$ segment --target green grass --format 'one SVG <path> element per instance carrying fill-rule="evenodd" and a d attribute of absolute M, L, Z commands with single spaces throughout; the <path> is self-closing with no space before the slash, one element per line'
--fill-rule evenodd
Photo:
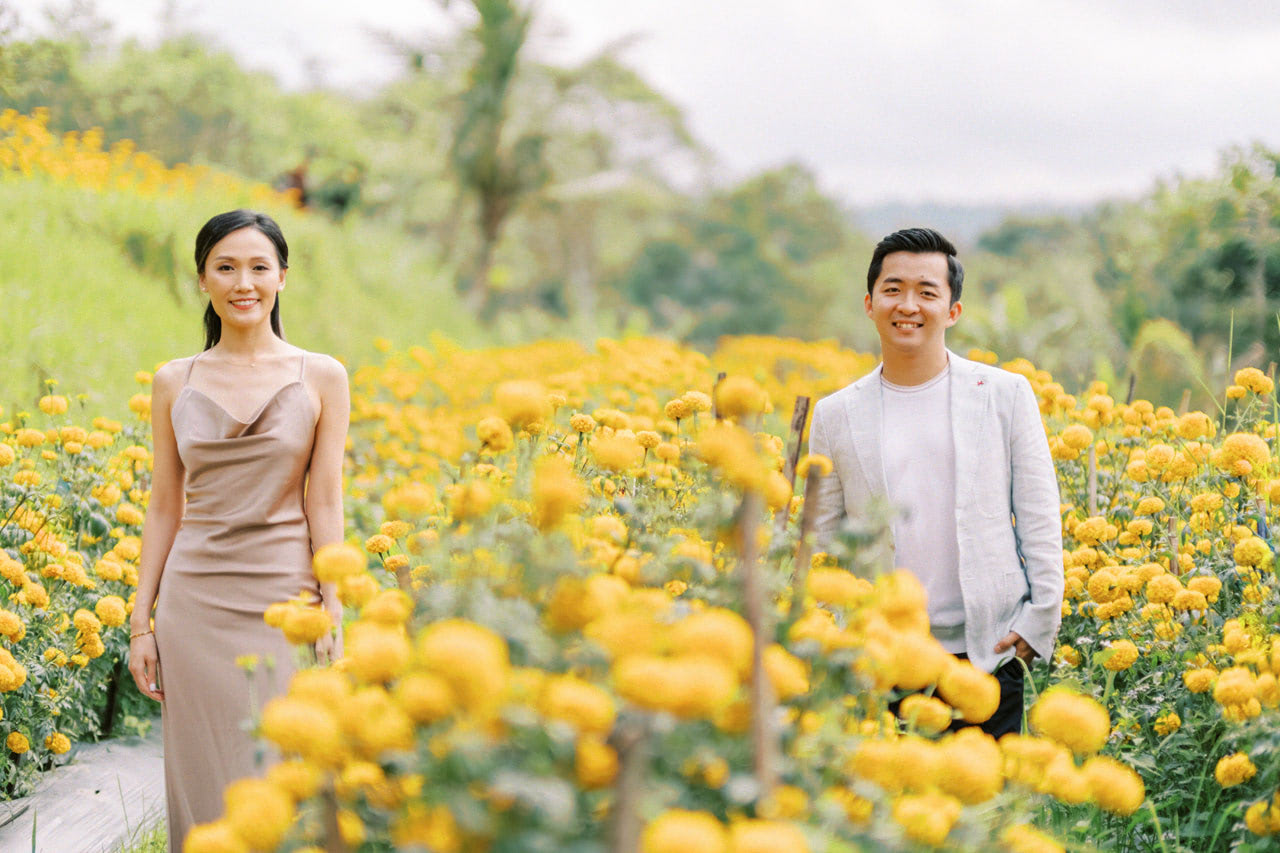
<path fill-rule="evenodd" d="M 235 203 L 191 197 L 146 197 L 130 192 L 93 192 L 39 177 L 26 178 L 0 174 L 0 417 L 7 421 L 18 409 L 32 411 L 47 378 L 57 379 L 59 393 L 86 395 L 84 415 L 128 416 L 127 399 L 140 389 L 132 378 L 138 369 L 152 370 L 164 360 L 198 352 L 203 345 L 203 302 L 198 297 L 192 255 L 195 234 L 207 218 Z M 352 367 L 378 357 L 373 339 L 384 336 L 398 348 L 427 341 L 436 330 L 467 346 L 491 342 L 495 333 L 483 331 L 457 302 L 448 277 L 418 243 L 396 231 L 354 219 L 341 226 L 321 216 L 267 209 L 281 224 L 290 245 L 290 275 L 281 305 L 285 334 L 295 345 L 340 356 Z"/>
<path fill-rule="evenodd" d="M 120 846 L 117 853 L 167 853 L 167 829 L 165 821 L 161 820 L 152 826 L 135 839 Z"/>

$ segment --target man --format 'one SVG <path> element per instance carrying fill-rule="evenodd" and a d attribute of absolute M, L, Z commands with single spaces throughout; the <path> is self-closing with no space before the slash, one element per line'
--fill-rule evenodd
<path fill-rule="evenodd" d="M 831 458 L 834 471 L 818 484 L 816 530 L 819 544 L 829 539 L 846 513 L 859 514 L 872 497 L 885 498 L 900 511 L 892 524 L 894 562 L 915 572 L 927 591 L 931 630 L 943 647 L 997 677 L 1002 687 L 999 709 L 982 728 L 995 736 L 1020 730 L 1022 716 L 1023 662 L 1051 655 L 1060 623 L 1064 581 L 1058 484 L 1035 396 L 1026 377 L 956 356 L 945 346 L 945 331 L 960 318 L 963 269 L 950 242 L 932 229 L 912 228 L 892 233 L 876 245 L 868 272 L 864 306 L 880 337 L 883 362 L 868 375 L 816 403 L 810 435 L 810 451 Z"/>

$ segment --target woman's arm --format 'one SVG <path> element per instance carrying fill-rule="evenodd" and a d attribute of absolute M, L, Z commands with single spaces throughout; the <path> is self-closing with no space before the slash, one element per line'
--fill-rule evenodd
<path fill-rule="evenodd" d="M 344 535 L 344 519 L 342 473 L 350 415 L 350 396 L 347 372 L 341 363 L 330 357 L 315 359 L 319 368 L 311 374 L 317 378 L 317 390 L 321 399 L 321 410 L 316 429 L 305 498 L 305 512 L 308 520 L 313 554 L 325 545 L 342 542 Z M 338 630 L 335 637 L 322 638 L 317 644 L 317 653 L 321 660 L 335 660 L 343 655 L 341 630 L 342 606 L 337 594 L 336 583 L 321 584 L 321 594 L 325 608 L 329 611 Z"/>
<path fill-rule="evenodd" d="M 178 451 L 169 411 L 181 382 L 180 366 L 171 361 L 158 370 L 153 378 L 151 408 L 153 453 L 153 465 L 150 495 L 143 529 L 137 587 L 130 623 L 131 640 L 129 669 L 142 693 L 158 701 L 163 701 L 163 690 L 151 688 L 159 682 L 158 659 L 154 635 L 151 631 L 151 617 L 163 568 L 181 522 L 184 506 L 184 470 Z"/>

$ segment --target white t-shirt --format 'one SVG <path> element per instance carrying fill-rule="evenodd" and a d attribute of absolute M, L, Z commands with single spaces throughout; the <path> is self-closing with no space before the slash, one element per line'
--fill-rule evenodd
<path fill-rule="evenodd" d="M 949 364 L 940 374 L 918 386 L 900 386 L 881 379 L 883 410 L 883 461 L 888 498 L 901 514 L 892 524 L 896 549 L 895 562 L 916 574 L 926 590 L 932 633 L 949 653 L 965 652 L 963 599 L 958 574 L 958 541 L 955 499 L 955 456 L 950 405 Z"/>

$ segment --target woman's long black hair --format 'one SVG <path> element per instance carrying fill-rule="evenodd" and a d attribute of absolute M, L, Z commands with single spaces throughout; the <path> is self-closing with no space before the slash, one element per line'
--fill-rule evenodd
<path fill-rule="evenodd" d="M 228 234 L 246 227 L 254 228 L 266 236 L 273 244 L 282 270 L 288 269 L 288 246 L 281 229 L 274 219 L 263 213 L 241 209 L 216 215 L 206 222 L 197 235 L 195 245 L 195 261 L 198 276 L 204 273 L 206 260 L 213 247 Z M 206 351 L 217 344 L 221 336 L 221 320 L 209 302 L 203 317 Z M 270 316 L 271 331 L 284 340 L 280 318 L 280 298 L 278 292 Z"/>

